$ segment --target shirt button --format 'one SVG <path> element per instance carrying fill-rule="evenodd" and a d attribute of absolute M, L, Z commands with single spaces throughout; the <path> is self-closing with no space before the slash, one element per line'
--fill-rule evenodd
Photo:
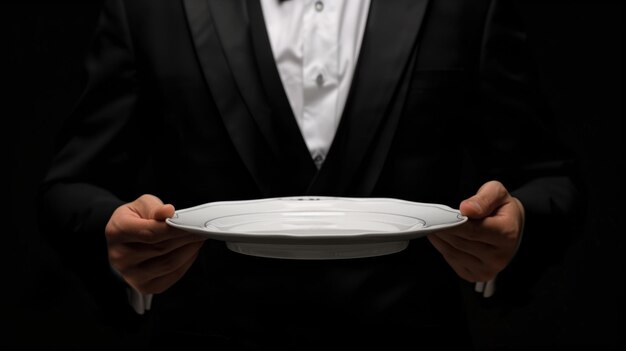
<path fill-rule="evenodd" d="M 315 4 L 315 10 L 319 12 L 321 12 L 323 10 L 324 6 L 323 2 L 321 1 L 316 1 Z"/>
<path fill-rule="evenodd" d="M 320 166 L 323 162 L 324 161 L 324 157 L 321 155 L 319 154 L 314 157 L 314 161 L 316 164 L 316 165 Z"/>
<path fill-rule="evenodd" d="M 324 83 L 324 78 L 322 74 L 320 74 L 322 73 L 318 74 L 315 80 L 317 85 L 320 86 L 322 86 Z"/>

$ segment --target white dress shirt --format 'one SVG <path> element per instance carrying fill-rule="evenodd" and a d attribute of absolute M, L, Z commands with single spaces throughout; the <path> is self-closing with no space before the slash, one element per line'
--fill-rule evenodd
<path fill-rule="evenodd" d="M 327 154 L 333 139 L 343 111 L 357 61 L 368 13 L 370 0 L 260 0 L 274 58 L 288 99 L 300 130 L 313 159 L 319 168 Z"/>

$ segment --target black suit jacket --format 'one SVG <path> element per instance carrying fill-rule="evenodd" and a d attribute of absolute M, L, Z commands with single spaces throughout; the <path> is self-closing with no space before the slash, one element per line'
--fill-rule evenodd
<path fill-rule="evenodd" d="M 59 150 L 41 189 L 42 227 L 59 247 L 72 247 L 64 253 L 108 311 L 124 306 L 121 284 L 109 271 L 103 230 L 115 207 L 150 192 L 180 208 L 213 201 L 296 195 L 318 195 L 401 198 L 414 201 L 443 203 L 454 207 L 486 180 L 498 179 L 524 203 L 527 213 L 526 238 L 537 238 L 536 225 L 572 212 L 575 191 L 571 179 L 571 158 L 554 142 L 556 134 L 535 89 L 524 32 L 509 2 L 490 0 L 372 0 L 354 80 L 335 138 L 323 167 L 317 171 L 297 126 L 275 66 L 258 0 L 185 0 L 181 1 L 113 0 L 106 3 L 86 65 L 86 90 L 60 137 Z M 303 346 L 340 338 L 348 345 L 397 342 L 467 341 L 467 337 L 449 338 L 449 332 L 462 333 L 464 320 L 458 292 L 459 279 L 426 239 L 413 241 L 404 252 L 383 257 L 332 261 L 297 261 L 256 258 L 229 252 L 222 242 L 207 240 L 197 261 L 181 281 L 154 300 L 154 310 L 143 318 L 152 318 L 161 341 L 199 338 L 207 343 L 250 345 L 260 341 L 273 347 L 292 340 Z"/>

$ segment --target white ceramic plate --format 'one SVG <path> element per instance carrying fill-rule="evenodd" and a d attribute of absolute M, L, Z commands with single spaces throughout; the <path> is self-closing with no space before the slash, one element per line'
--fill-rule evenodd
<path fill-rule="evenodd" d="M 176 211 L 175 215 L 165 221 L 171 226 L 203 235 L 208 238 L 224 241 L 229 249 L 239 253 L 265 257 L 300 259 L 330 259 L 378 256 L 398 252 L 407 247 L 409 240 L 418 238 L 434 231 L 462 224 L 468 219 L 457 210 L 441 204 L 420 203 L 388 198 L 358 198 L 306 196 L 297 197 L 270 198 L 254 200 L 214 202 Z"/>

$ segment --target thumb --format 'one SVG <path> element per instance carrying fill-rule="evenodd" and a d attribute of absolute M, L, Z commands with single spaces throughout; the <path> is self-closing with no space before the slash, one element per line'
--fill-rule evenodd
<path fill-rule="evenodd" d="M 472 219 L 478 219 L 486 217 L 493 213 L 498 208 L 504 204 L 510 195 L 503 184 L 497 181 L 491 181 L 484 184 L 475 195 L 462 201 L 459 208 L 462 215 L 464 215 Z"/>
<path fill-rule="evenodd" d="M 143 195 L 136 200 L 133 207 L 140 216 L 145 219 L 153 219 L 161 221 L 173 216 L 175 211 L 174 206 L 170 204 L 164 204 L 157 196 L 147 194 Z"/>
<path fill-rule="evenodd" d="M 155 209 L 154 216 L 152 217 L 156 220 L 163 221 L 168 218 L 172 217 L 175 213 L 175 209 L 173 205 L 169 204 L 165 204 Z"/>

